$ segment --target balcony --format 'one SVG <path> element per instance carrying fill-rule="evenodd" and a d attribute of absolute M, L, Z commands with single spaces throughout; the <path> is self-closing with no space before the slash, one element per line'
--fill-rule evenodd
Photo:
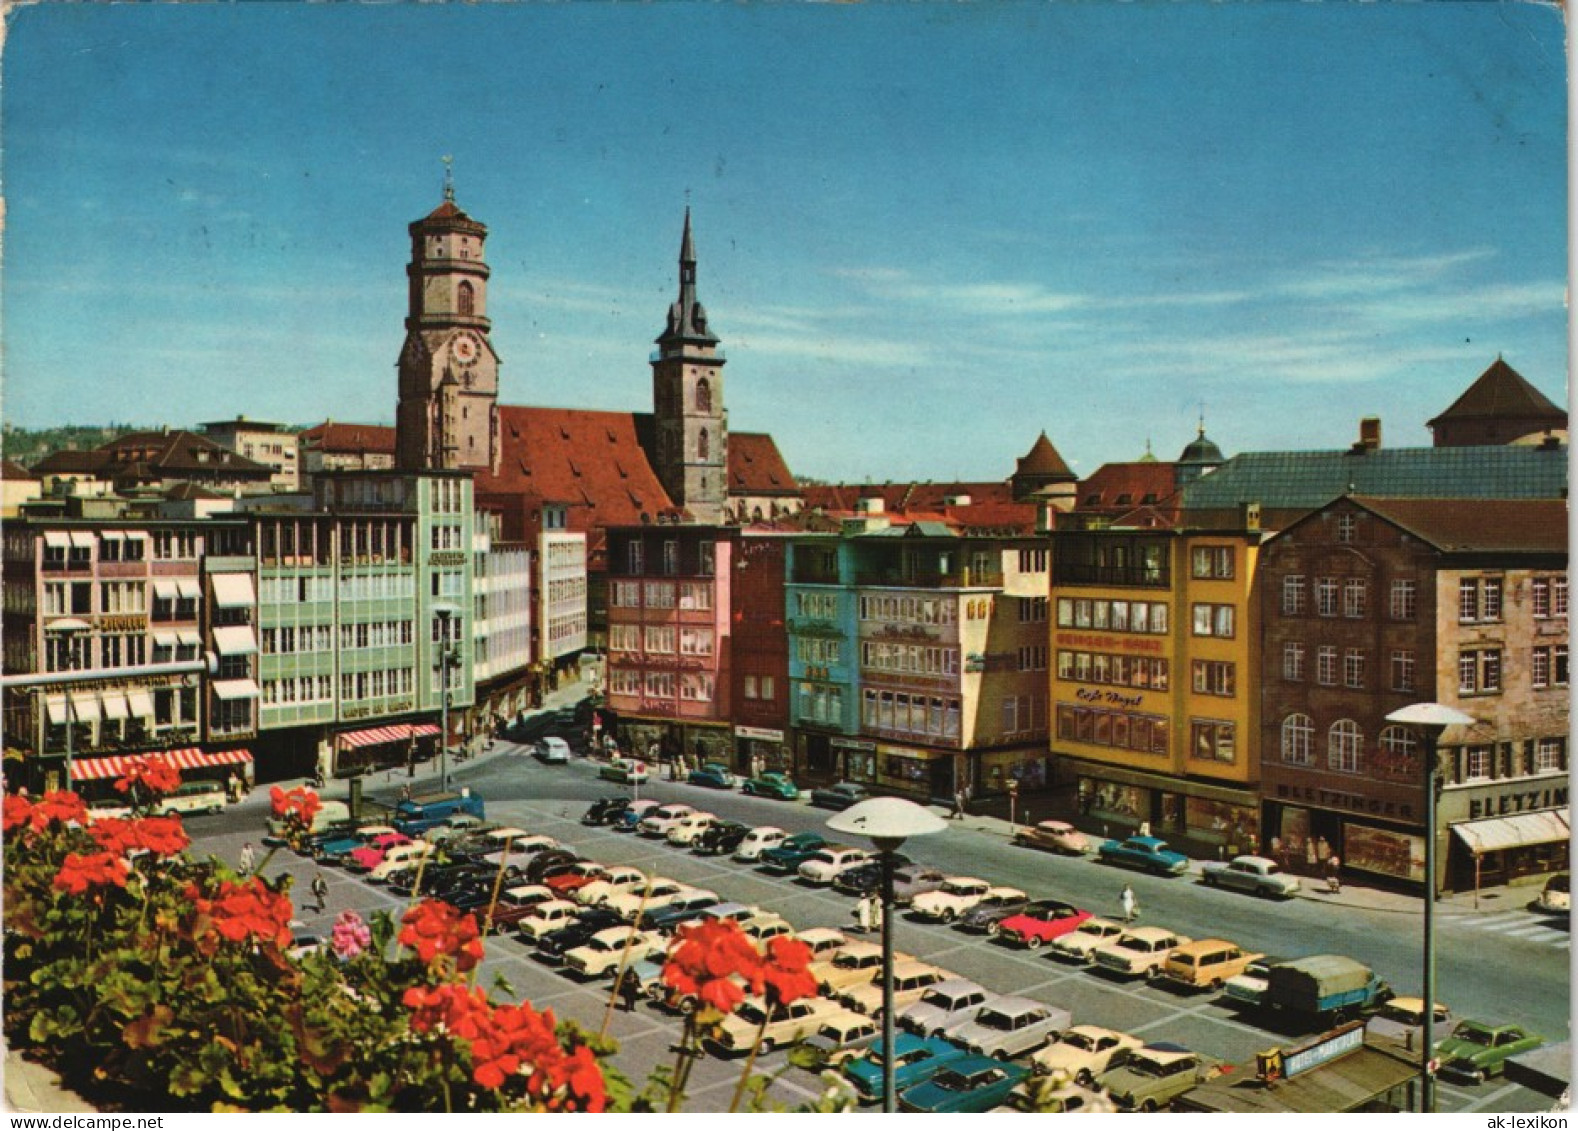
<path fill-rule="evenodd" d="M 1054 585 L 1111 585 L 1156 588 L 1168 588 L 1170 584 L 1170 572 L 1166 567 L 1144 566 L 1100 566 L 1063 562 L 1056 565 L 1054 571 Z"/>
<path fill-rule="evenodd" d="M 989 588 L 1001 589 L 1004 583 L 1003 573 L 998 570 L 972 570 L 968 568 L 944 573 L 917 571 L 886 570 L 861 572 L 856 574 L 856 585 L 862 587 L 938 589 Z"/>

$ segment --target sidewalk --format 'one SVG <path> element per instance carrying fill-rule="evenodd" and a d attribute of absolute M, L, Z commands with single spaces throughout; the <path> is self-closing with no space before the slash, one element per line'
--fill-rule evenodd
<path fill-rule="evenodd" d="M 22 1053 L 7 1049 L 4 1064 L 4 1109 L 9 1113 L 35 1113 L 60 1114 L 98 1111 L 79 1096 L 62 1087 L 59 1076 L 50 1069 L 26 1059 Z"/>

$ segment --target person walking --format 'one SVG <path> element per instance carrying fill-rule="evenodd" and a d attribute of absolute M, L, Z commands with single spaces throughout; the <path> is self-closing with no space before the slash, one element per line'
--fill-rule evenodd
<path fill-rule="evenodd" d="M 1334 851 L 1327 859 L 1326 865 L 1328 890 L 1330 894 L 1341 894 L 1341 878 L 1340 874 L 1341 859 Z"/>
<path fill-rule="evenodd" d="M 869 931 L 871 924 L 871 896 L 862 896 L 857 901 L 853 909 L 853 916 L 855 920 L 855 929 L 863 933 Z"/>
<path fill-rule="evenodd" d="M 962 819 L 965 814 L 965 806 L 966 796 L 964 790 L 961 788 L 954 793 L 954 809 L 950 816 L 951 820 Z"/>
<path fill-rule="evenodd" d="M 1138 902 L 1132 887 L 1126 884 L 1123 889 L 1120 898 L 1123 919 L 1127 923 L 1132 923 L 1138 918 L 1139 912 Z"/>
<path fill-rule="evenodd" d="M 255 848 L 251 842 L 247 842 L 241 851 L 239 865 L 240 872 L 245 875 L 252 875 L 255 865 Z"/>
<path fill-rule="evenodd" d="M 311 882 L 310 891 L 316 903 L 314 913 L 321 913 L 325 910 L 328 891 L 328 885 L 321 872 L 317 872 Z"/>
<path fill-rule="evenodd" d="M 640 994 L 639 982 L 634 970 L 625 970 L 620 976 L 618 986 L 618 994 L 623 1004 L 624 1011 L 633 1013 Z"/>

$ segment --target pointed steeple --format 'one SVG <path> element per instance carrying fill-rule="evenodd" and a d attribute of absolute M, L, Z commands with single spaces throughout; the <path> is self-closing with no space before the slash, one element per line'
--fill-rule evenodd
<path fill-rule="evenodd" d="M 669 345 L 675 342 L 690 342 L 714 344 L 719 340 L 709 331 L 706 311 L 696 296 L 697 262 L 692 231 L 690 208 L 686 206 L 685 217 L 679 260 L 679 293 L 677 301 L 671 305 L 664 334 L 657 340 L 660 345 Z"/>

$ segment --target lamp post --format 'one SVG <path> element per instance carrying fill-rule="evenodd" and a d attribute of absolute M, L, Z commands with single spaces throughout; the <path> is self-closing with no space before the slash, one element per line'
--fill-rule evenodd
<path fill-rule="evenodd" d="M 47 631 L 59 634 L 64 643 L 64 662 L 68 669 L 75 669 L 74 642 L 78 634 L 90 631 L 92 626 L 88 622 L 75 618 L 66 618 L 52 622 L 46 626 Z M 73 784 L 73 750 L 75 711 L 68 684 L 64 694 L 65 718 L 65 741 L 64 790 L 71 791 Z"/>
<path fill-rule="evenodd" d="M 450 622 L 460 611 L 456 605 L 445 603 L 436 603 L 432 609 L 439 619 L 440 634 L 438 662 L 440 670 L 441 718 L 440 751 L 440 792 L 448 791 L 448 772 L 447 755 L 449 740 L 449 708 L 450 704 L 449 671 L 451 659 Z"/>
<path fill-rule="evenodd" d="M 1425 735 L 1423 788 L 1424 792 L 1425 856 L 1426 885 L 1423 914 L 1423 1015 L 1421 1060 L 1421 1112 L 1430 1113 L 1435 1111 L 1434 1060 L 1435 959 L 1434 912 L 1437 892 L 1436 873 L 1436 793 L 1437 743 L 1447 727 L 1474 724 L 1473 717 L 1443 704 L 1429 702 L 1412 704 L 1386 715 L 1386 721 L 1415 728 Z"/>
<path fill-rule="evenodd" d="M 928 810 L 912 802 L 898 798 L 880 797 L 860 802 L 825 822 L 827 827 L 836 832 L 868 837 L 878 849 L 881 881 L 882 971 L 883 1113 L 896 1112 L 896 1099 L 894 1087 L 893 924 L 894 894 L 893 885 L 894 855 L 909 837 L 934 834 L 947 828 L 947 823 Z"/>

